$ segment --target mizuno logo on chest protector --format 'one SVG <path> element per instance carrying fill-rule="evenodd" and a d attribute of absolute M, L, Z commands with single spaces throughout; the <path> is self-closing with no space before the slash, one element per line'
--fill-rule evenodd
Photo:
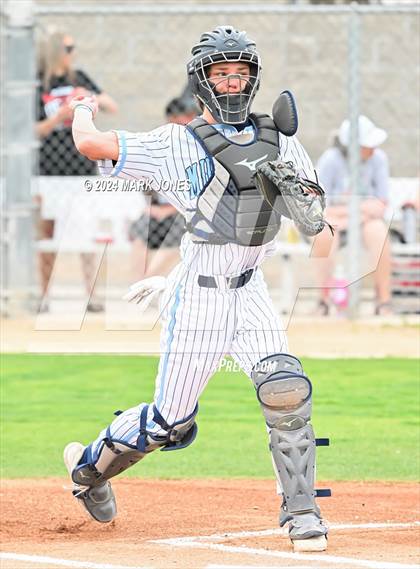
<path fill-rule="evenodd" d="M 267 154 L 263 156 L 252 161 L 248 161 L 247 158 L 246 158 L 239 162 L 235 163 L 235 165 L 241 165 L 247 167 L 250 171 L 254 172 L 256 169 L 257 164 L 261 161 L 267 158 Z"/>

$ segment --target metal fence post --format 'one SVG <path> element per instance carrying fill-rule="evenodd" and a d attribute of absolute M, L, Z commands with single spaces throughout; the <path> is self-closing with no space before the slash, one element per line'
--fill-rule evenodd
<path fill-rule="evenodd" d="M 5 39 L 6 59 L 3 87 L 5 148 L 4 172 L 5 196 L 4 209 L 2 213 L 4 229 L 2 284 L 2 289 L 5 300 L 5 315 L 11 315 L 30 306 L 30 291 L 33 279 L 33 268 L 32 204 L 31 195 L 32 153 L 34 134 L 34 92 L 35 84 L 34 45 L 34 6 L 32 0 L 22 0 L 18 2 L 10 0 L 3 9 L 6 21 Z"/>
<path fill-rule="evenodd" d="M 351 3 L 352 10 L 349 18 L 348 41 L 348 104 L 350 125 L 349 156 L 349 184 L 351 192 L 349 206 L 349 225 L 348 229 L 349 237 L 348 258 L 349 280 L 352 284 L 349 290 L 349 318 L 357 318 L 360 300 L 360 251 L 361 247 L 360 224 L 360 198 L 361 192 L 360 169 L 360 158 L 358 126 L 360 91 L 360 16 L 357 3 Z"/>

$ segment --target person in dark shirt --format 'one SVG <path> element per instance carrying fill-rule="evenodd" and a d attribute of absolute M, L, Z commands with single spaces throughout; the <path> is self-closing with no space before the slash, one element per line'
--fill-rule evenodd
<path fill-rule="evenodd" d="M 37 92 L 37 111 L 36 133 L 40 142 L 38 158 L 38 176 L 88 176 L 97 174 L 96 163 L 82 156 L 75 147 L 71 130 L 72 111 L 67 103 L 75 96 L 94 93 L 97 97 L 101 110 L 114 113 L 118 110 L 114 100 L 100 89 L 96 84 L 85 72 L 74 68 L 75 45 L 72 37 L 66 33 L 57 31 L 49 35 L 40 47 L 38 75 L 39 85 Z M 48 286 L 57 253 L 42 251 L 38 255 L 40 273 L 42 300 L 40 311 L 44 312 L 49 310 L 48 295 Z M 87 309 L 93 313 L 103 308 L 93 297 L 95 257 L 93 253 L 82 253 L 81 257 L 83 274 L 87 293 L 90 298 Z M 54 220 L 41 218 L 38 223 L 37 234 L 39 239 L 51 239 L 54 235 Z M 37 196 L 38 207 L 41 207 L 41 197 Z"/>

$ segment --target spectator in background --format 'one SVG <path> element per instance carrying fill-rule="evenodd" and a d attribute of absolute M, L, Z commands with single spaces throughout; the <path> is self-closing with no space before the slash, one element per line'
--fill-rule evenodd
<path fill-rule="evenodd" d="M 168 203 L 162 195 L 151 191 L 146 197 L 147 206 L 138 220 L 134 221 L 129 230 L 129 238 L 133 242 L 132 253 L 133 277 L 135 281 L 157 275 L 166 276 L 179 261 L 179 247 L 185 228 L 183 216 L 178 213 L 175 207 Z M 166 107 L 165 111 L 167 122 L 186 125 L 198 115 L 199 110 L 192 96 L 186 89 L 181 96 L 171 100 Z M 151 250 L 154 253 L 149 263 L 148 254 Z"/>
<path fill-rule="evenodd" d="M 358 123 L 361 164 L 361 177 L 364 195 L 360 208 L 360 219 L 363 241 L 371 256 L 379 259 L 374 275 L 376 296 L 375 315 L 387 315 L 391 313 L 390 294 L 391 257 L 387 227 L 384 221 L 384 215 L 387 204 L 389 188 L 389 173 L 388 160 L 384 151 L 378 148 L 387 139 L 387 133 L 374 125 L 372 121 L 365 116 L 361 115 Z M 341 125 L 333 146 L 325 151 L 320 158 L 317 167 L 320 182 L 326 191 L 327 201 L 326 217 L 337 230 L 333 238 L 325 229 L 315 238 L 312 257 L 323 257 L 318 260 L 318 284 L 321 290 L 321 297 L 319 301 L 319 309 L 321 314 L 327 315 L 329 311 L 329 290 L 327 286 L 333 274 L 337 250 L 343 233 L 347 231 L 349 223 L 349 198 L 351 191 L 349 184 L 348 148 L 350 136 L 350 123 L 346 119 Z"/>
<path fill-rule="evenodd" d="M 185 125 L 192 121 L 199 113 L 200 111 L 192 94 L 186 89 L 181 96 L 171 100 L 166 107 L 165 114 L 166 114 L 167 122 L 178 124 Z"/>
<path fill-rule="evenodd" d="M 117 112 L 117 106 L 114 100 L 99 88 L 86 73 L 74 67 L 75 44 L 73 38 L 64 32 L 57 31 L 48 35 L 39 47 L 37 109 L 36 134 L 40 140 L 38 170 L 39 176 L 88 176 L 97 174 L 96 163 L 82 156 L 77 150 L 73 141 L 71 128 L 72 112 L 68 104 L 74 96 L 92 93 L 96 93 L 100 109 L 112 113 Z M 38 252 L 38 258 L 40 275 L 42 300 L 39 311 L 44 312 L 49 311 L 48 286 L 56 256 L 56 252 Z M 86 289 L 89 299 L 87 310 L 93 312 L 103 310 L 102 305 L 95 300 L 93 294 L 94 281 L 95 253 L 81 253 L 82 270 Z M 37 232 L 38 239 L 52 239 L 54 235 L 54 220 L 42 218 L 42 197 L 37 195 L 37 201 L 41 211 Z"/>

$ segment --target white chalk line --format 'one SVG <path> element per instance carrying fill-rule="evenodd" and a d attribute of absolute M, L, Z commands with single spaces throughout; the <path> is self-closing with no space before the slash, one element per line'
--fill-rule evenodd
<path fill-rule="evenodd" d="M 252 555 L 258 555 L 298 561 L 316 561 L 326 564 L 349 565 L 371 569 L 419 569 L 419 565 L 393 563 L 380 561 L 380 562 L 336 556 L 332 556 L 324 553 L 318 554 L 271 551 L 258 548 L 252 548 L 244 546 L 229 546 L 222 544 L 199 542 L 192 541 L 188 542 L 178 543 L 171 542 L 171 544 L 168 539 L 165 544 L 177 547 L 181 547 L 209 549 L 225 553 L 238 553 Z"/>
<path fill-rule="evenodd" d="M 89 562 L 87 561 L 76 561 L 65 559 L 43 556 L 30 555 L 13 553 L 0 552 L 0 559 L 9 560 L 30 562 L 31 563 L 47 565 L 54 565 L 58 566 L 82 569 L 151 569 L 146 567 L 119 565 Z"/>
<path fill-rule="evenodd" d="M 205 567 L 205 569 L 314 569 L 314 565 L 310 566 L 306 565 L 304 566 L 300 565 L 296 565 L 285 567 L 284 565 L 276 567 L 272 565 L 268 566 L 264 566 L 258 565 L 258 567 L 246 565 L 224 565 L 212 564 Z"/>
<path fill-rule="evenodd" d="M 272 529 L 251 532 L 236 532 L 203 536 L 195 536 L 158 540 L 151 540 L 151 542 L 178 547 L 197 548 L 208 549 L 225 552 L 274 557 L 298 561 L 318 561 L 326 564 L 349 565 L 371 569 L 419 569 L 419 565 L 358 559 L 329 555 L 325 553 L 318 554 L 271 551 L 265 549 L 242 546 L 232 546 L 221 543 L 211 543 L 217 540 L 225 540 L 235 538 L 277 535 L 288 537 L 284 529 Z M 419 520 L 408 523 L 378 523 L 356 524 L 331 524 L 328 528 L 337 530 L 380 529 L 413 528 L 420 525 Z"/>
<path fill-rule="evenodd" d="M 160 540 L 153 540 L 149 542 L 181 547 L 204 548 L 234 553 L 240 553 L 262 555 L 287 559 L 311 561 L 319 561 L 327 563 L 349 564 L 372 569 L 418 569 L 418 565 L 360 560 L 323 554 L 317 555 L 271 551 L 243 546 L 234 547 L 210 542 L 214 540 L 273 535 L 286 535 L 284 530 L 278 529 L 250 532 L 239 532 L 182 538 L 176 538 Z M 119 565 L 80 561 L 50 557 L 12 553 L 0 552 L 0 559 L 19 561 L 24 561 L 37 564 L 44 564 L 83 569 L 149 569 L 146 567 Z M 420 525 L 419 520 L 411 523 L 351 524 L 331 524 L 329 529 L 386 529 L 415 527 Z M 206 569 L 249 569 L 245 566 L 226 566 L 210 565 Z M 289 569 L 314 569 L 308 566 L 294 566 Z"/>
<path fill-rule="evenodd" d="M 214 534 L 206 536 L 196 536 L 185 538 L 174 538 L 177 539 L 184 539 L 198 541 L 209 541 L 248 537 L 260 537 L 276 535 L 288 537 L 288 528 L 280 528 L 264 530 L 252 531 L 233 532 L 220 534 Z M 402 529 L 420 526 L 420 521 L 412 521 L 414 522 L 402 523 L 376 523 L 354 524 L 328 524 L 328 528 L 335 531 L 346 530 L 375 529 Z"/>

